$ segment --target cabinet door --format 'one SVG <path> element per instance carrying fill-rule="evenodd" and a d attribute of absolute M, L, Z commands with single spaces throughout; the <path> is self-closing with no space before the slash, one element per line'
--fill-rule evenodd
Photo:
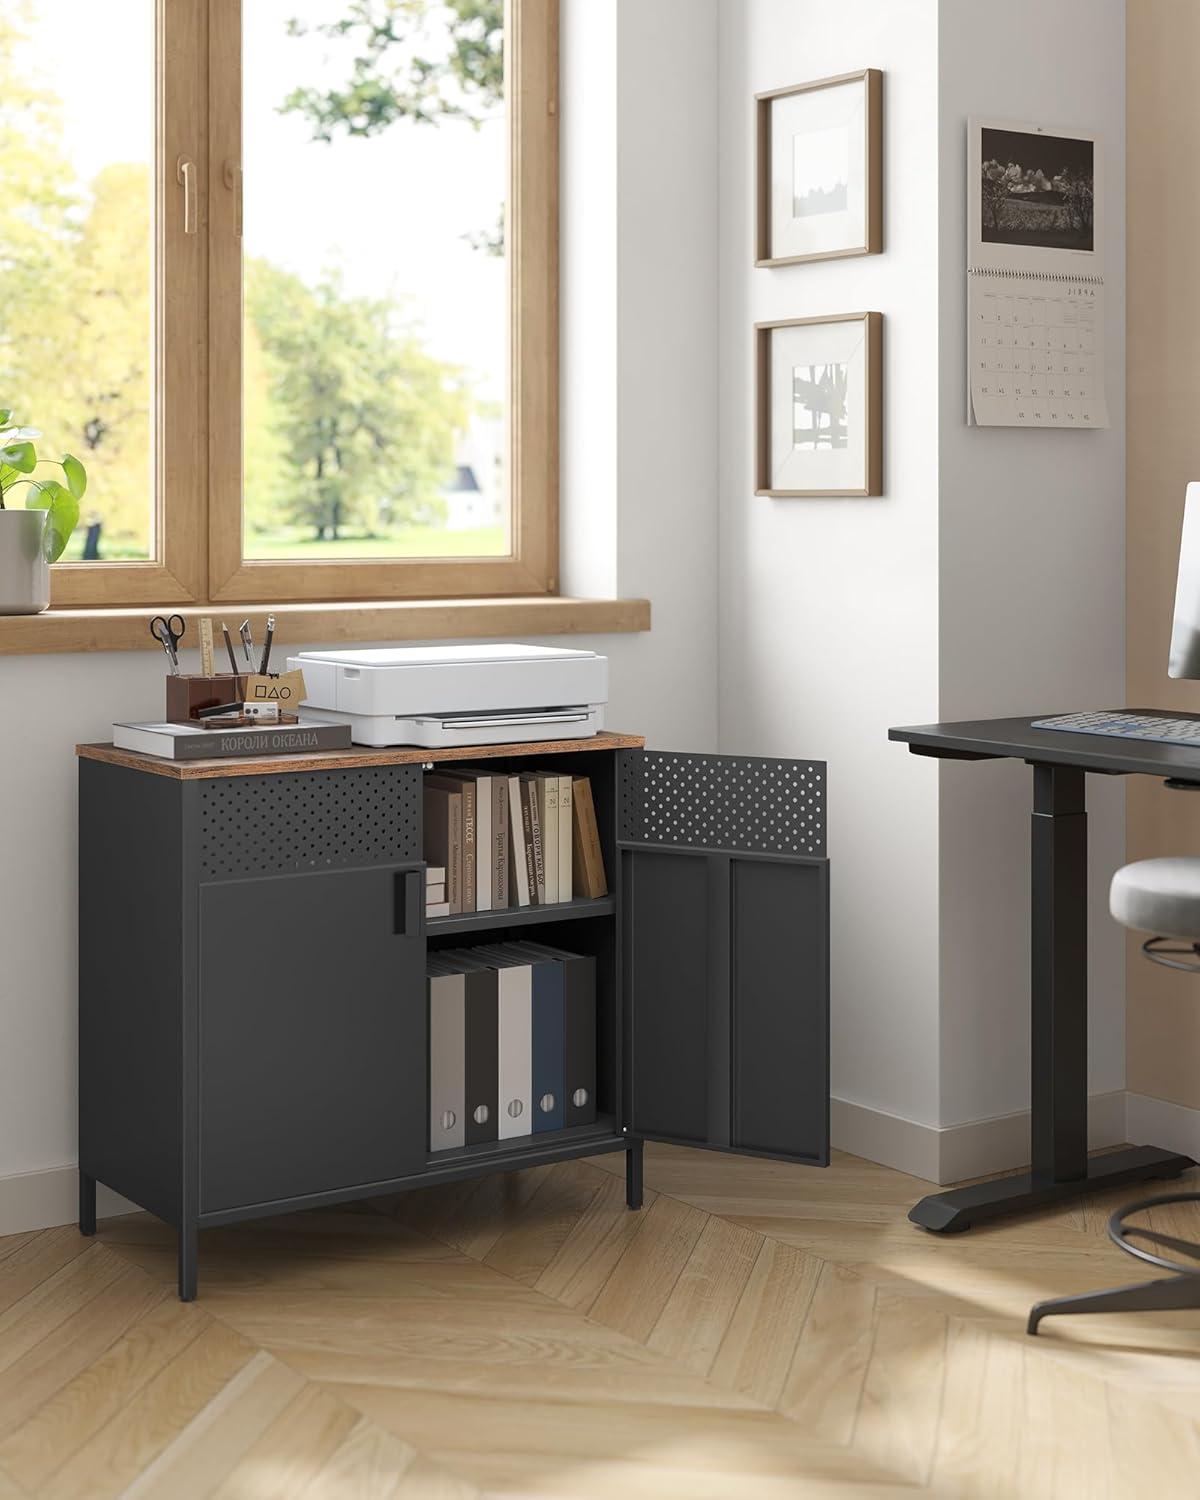
<path fill-rule="evenodd" d="M 423 868 L 328 871 L 200 886 L 200 1209 L 208 1212 L 391 1179 L 422 1168 L 426 1157 L 426 1017 L 423 937 L 419 931 Z"/>
<path fill-rule="evenodd" d="M 627 1117 L 634 1135 L 824 1165 L 828 1163 L 829 1025 L 828 963 L 829 873 L 825 850 L 825 767 L 823 763 L 645 752 L 622 752 L 620 770 L 620 847 L 624 1012 L 627 1039 Z"/>

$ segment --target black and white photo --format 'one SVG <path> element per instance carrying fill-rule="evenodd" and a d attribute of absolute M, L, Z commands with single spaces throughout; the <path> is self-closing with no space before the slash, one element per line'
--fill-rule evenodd
<path fill-rule="evenodd" d="M 882 315 L 873 312 L 776 321 L 756 324 L 757 408 L 756 493 L 777 498 L 870 496 L 882 493 Z"/>
<path fill-rule="evenodd" d="M 778 266 L 811 260 L 877 253 L 882 250 L 882 73 L 871 69 L 780 89 L 756 96 L 757 122 L 757 265 Z"/>
<path fill-rule="evenodd" d="M 984 243 L 1091 252 L 1095 249 L 1095 155 L 1093 139 L 986 126 L 979 131 L 980 238 Z"/>

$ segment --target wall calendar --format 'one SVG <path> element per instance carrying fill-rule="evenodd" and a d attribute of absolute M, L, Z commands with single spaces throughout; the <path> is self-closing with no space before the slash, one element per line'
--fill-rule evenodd
<path fill-rule="evenodd" d="M 1103 273 L 1097 137 L 1080 133 L 1056 134 L 1039 127 L 971 120 L 968 129 L 968 252 L 967 259 L 968 421 L 979 425 L 1095 428 L 1108 427 L 1105 387 L 1105 289 Z"/>

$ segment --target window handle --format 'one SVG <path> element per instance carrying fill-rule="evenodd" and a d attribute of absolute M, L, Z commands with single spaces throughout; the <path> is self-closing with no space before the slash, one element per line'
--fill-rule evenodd
<path fill-rule="evenodd" d="M 235 194 L 235 235 L 240 240 L 243 235 L 243 170 L 240 163 L 228 159 L 224 164 L 222 176 L 225 187 Z"/>
<path fill-rule="evenodd" d="M 186 236 L 196 234 L 196 166 L 192 160 L 181 156 L 177 163 L 177 180 L 184 188 L 184 206 L 183 229 Z"/>

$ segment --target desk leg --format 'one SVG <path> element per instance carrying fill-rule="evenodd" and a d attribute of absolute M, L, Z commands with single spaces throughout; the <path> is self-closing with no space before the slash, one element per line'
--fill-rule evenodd
<path fill-rule="evenodd" d="M 1033 1173 L 1062 1183 L 1087 1178 L 1087 834 L 1083 772 L 1079 769 L 1034 765 L 1034 807 L 1031 819 L 1031 1153 Z"/>
<path fill-rule="evenodd" d="M 989 1219 L 1032 1210 L 1093 1191 L 1157 1177 L 1173 1177 L 1195 1164 L 1190 1158 L 1151 1147 L 1136 1147 L 1089 1160 L 1087 1154 L 1087 841 L 1083 770 L 1035 764 L 1031 837 L 1031 1172 L 928 1196 L 910 1210 L 909 1220 L 935 1232 L 957 1232 Z"/>

